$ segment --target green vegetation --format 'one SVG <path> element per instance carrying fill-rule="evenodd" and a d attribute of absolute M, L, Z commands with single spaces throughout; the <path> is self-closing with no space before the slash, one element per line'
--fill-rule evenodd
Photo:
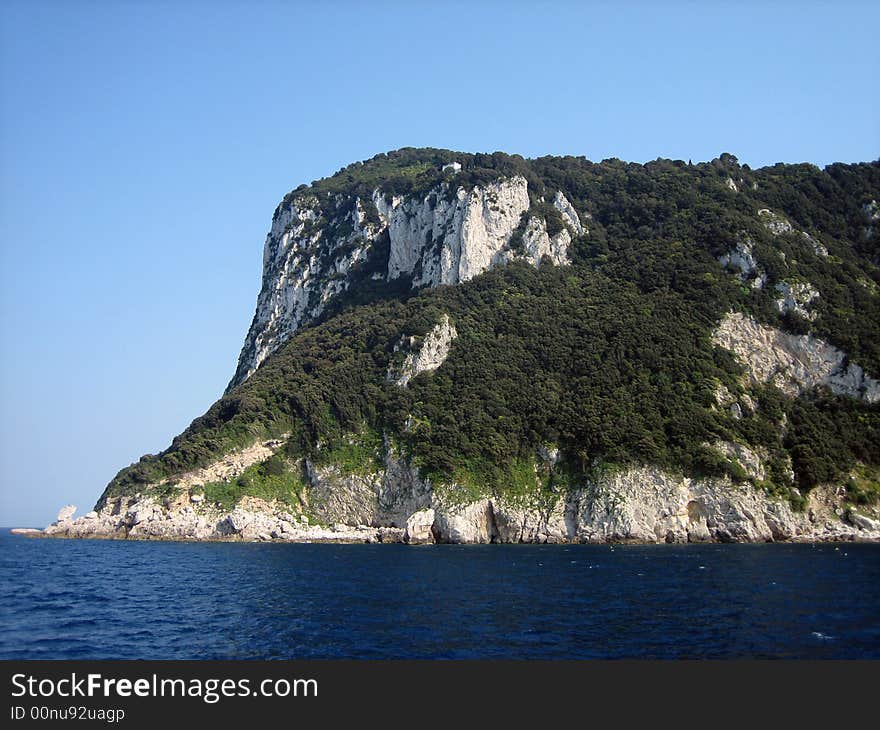
<path fill-rule="evenodd" d="M 426 193 L 444 181 L 467 188 L 494 180 L 501 176 L 521 175 L 535 177 L 528 162 L 522 157 L 503 153 L 485 154 L 460 153 L 438 149 L 403 148 L 392 152 L 380 154 L 365 162 L 356 162 L 340 170 L 332 176 L 297 188 L 286 196 L 278 208 L 289 206 L 298 195 L 308 194 L 317 196 L 323 203 L 340 194 L 350 198 L 356 196 L 368 201 L 377 187 L 388 196 Z M 442 171 L 443 164 L 459 161 L 464 166 L 461 172 Z"/>
<path fill-rule="evenodd" d="M 458 463 L 450 474 L 435 472 L 429 474 L 441 499 L 448 504 L 465 504 L 484 497 L 489 497 L 501 494 L 511 501 L 532 506 L 542 506 L 556 500 L 551 485 L 551 470 L 538 470 L 534 458 L 518 457 L 500 465 L 485 460 L 475 459 Z"/>
<path fill-rule="evenodd" d="M 154 495 L 161 500 L 173 501 L 179 498 L 183 493 L 183 489 L 172 482 L 167 482 L 153 488 Z"/>
<path fill-rule="evenodd" d="M 217 482 L 204 485 L 203 490 L 206 501 L 228 510 L 244 496 L 256 497 L 269 501 L 277 501 L 299 510 L 303 504 L 302 495 L 305 487 L 297 466 L 289 463 L 277 454 L 265 461 L 251 466 L 236 479 L 230 482 Z"/>
<path fill-rule="evenodd" d="M 717 384 L 743 395 L 742 370 L 731 354 L 712 346 L 711 332 L 726 311 L 737 310 L 789 331 L 811 332 L 840 346 L 873 377 L 880 376 L 880 276 L 877 239 L 866 239 L 861 204 L 880 197 L 880 165 L 784 166 L 752 170 L 728 154 L 700 166 L 662 159 L 643 165 L 565 157 L 530 160 L 503 154 L 471 155 L 440 150 L 405 149 L 349 166 L 332 177 L 295 190 L 281 205 L 308 191 L 327 201 L 337 194 L 365 201 L 378 186 L 387 194 L 426 192 L 445 179 L 467 187 L 517 173 L 527 178 L 534 209 L 553 227 L 563 223 L 538 202 L 563 190 L 591 230 L 573 242 L 571 266 L 534 268 L 517 262 L 488 272 L 463 285 L 414 292 L 405 278 L 390 284 L 368 278 L 387 264 L 387 236 L 375 245 L 360 281 L 332 304 L 319 321 L 301 330 L 247 381 L 227 393 L 159 455 L 147 457 L 116 475 L 105 494 L 132 493 L 145 484 L 210 462 L 224 453 L 260 440 L 291 433 L 280 457 L 292 465 L 304 456 L 357 475 L 376 469 L 387 434 L 437 483 L 457 481 L 465 497 L 492 493 L 529 498 L 549 497 L 589 477 L 598 464 L 650 463 L 693 475 L 723 475 L 745 480 L 743 469 L 704 445 L 720 440 L 738 441 L 767 453 L 767 479 L 757 486 L 800 503 L 794 485 L 803 493 L 826 480 L 846 482 L 852 469 L 863 469 L 848 487 L 853 502 L 875 499 L 880 451 L 880 407 L 820 392 L 789 400 L 771 386 L 749 390 L 758 407 L 738 420 L 714 403 Z M 444 366 L 399 388 L 384 379 L 401 336 L 423 336 L 445 312 L 452 317 L 459 335 Z M 260 464 L 231 485 L 208 485 L 205 496 L 226 505 L 244 494 L 296 500 L 303 486 L 296 468 L 272 475 Z M 809 280 L 821 293 L 815 322 L 780 317 L 773 303 L 775 282 Z M 763 290 L 744 286 L 716 261 L 746 236 L 769 280 Z M 797 231 L 773 237 L 756 213 L 767 207 L 788 219 Z M 564 461 L 557 469 L 535 468 L 535 451 L 546 443 L 558 444 Z M 822 258 L 800 231 L 807 232 L 830 251 Z M 461 173 L 442 172 L 440 166 L 455 159 L 463 164 Z"/>
<path fill-rule="evenodd" d="M 853 470 L 852 475 L 846 486 L 849 500 L 856 505 L 875 505 L 880 503 L 880 466 L 875 465 L 867 466 L 862 464 L 857 466 Z"/>
<path fill-rule="evenodd" d="M 859 463 L 880 464 L 880 409 L 876 406 L 869 406 L 851 402 L 843 398 L 820 395 L 814 398 L 800 398 L 792 402 L 788 410 L 790 426 L 784 439 L 784 445 L 791 455 L 798 484 L 803 490 L 825 482 L 839 481 Z"/>
<path fill-rule="evenodd" d="M 334 441 L 323 446 L 314 452 L 313 459 L 317 465 L 335 465 L 343 475 L 368 475 L 374 473 L 382 467 L 382 459 L 384 446 L 381 434 L 367 426 L 363 426 L 359 432 L 341 435 Z"/>

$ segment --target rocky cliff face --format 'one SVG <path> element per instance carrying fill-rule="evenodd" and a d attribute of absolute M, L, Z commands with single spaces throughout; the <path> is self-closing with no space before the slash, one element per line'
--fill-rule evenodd
<path fill-rule="evenodd" d="M 753 249 L 754 243 L 747 236 L 738 241 L 734 248 L 721 256 L 718 260 L 723 267 L 736 273 L 742 282 L 747 283 L 753 288 L 760 289 L 766 284 L 766 275 L 754 256 Z"/>
<path fill-rule="evenodd" d="M 444 314 L 442 321 L 429 331 L 422 342 L 418 344 L 415 337 L 405 338 L 395 346 L 395 352 L 405 352 L 405 358 L 399 367 L 393 367 L 389 370 L 388 379 L 400 386 L 406 386 L 413 377 L 423 372 L 432 372 L 442 365 L 449 353 L 453 341 L 457 336 L 457 332 L 448 315 Z"/>
<path fill-rule="evenodd" d="M 305 458 L 298 464 L 307 485 L 297 504 L 246 496 L 232 507 L 223 508 L 205 499 L 205 489 L 213 483 L 230 480 L 279 451 L 283 440 L 266 441 L 232 453 L 205 467 L 143 488 L 143 493 L 110 499 L 77 520 L 72 505 L 60 509 L 57 520 L 42 532 L 28 531 L 29 536 L 158 540 L 205 540 L 374 543 L 649 543 L 807 541 L 880 541 L 880 510 L 873 508 L 854 509 L 845 503 L 845 489 L 831 486 L 811 490 L 805 510 L 795 511 L 787 500 L 771 497 L 747 484 L 735 484 L 728 478 L 694 479 L 651 466 L 600 469 L 580 487 L 551 494 L 540 488 L 539 465 L 554 470 L 559 464 L 558 450 L 544 447 L 536 456 L 534 489 L 518 496 L 478 495 L 456 483 L 433 484 L 386 438 L 379 467 L 352 473 L 334 464 L 316 464 Z M 764 480 L 764 457 L 740 443 L 721 441 L 710 446 L 745 470 L 751 479 Z M 449 332 L 448 317 L 434 329 Z"/>
<path fill-rule="evenodd" d="M 240 356 L 237 370 L 230 387 L 244 381 L 303 324 L 318 316 L 334 296 L 348 287 L 352 268 L 366 259 L 371 247 L 381 232 L 380 227 L 365 221 L 365 214 L 360 200 L 346 201 L 339 199 L 330 211 L 322 207 L 315 196 L 303 195 L 279 207 L 275 214 L 264 248 L 262 285 L 253 320 Z"/>
<path fill-rule="evenodd" d="M 568 262 L 571 239 L 586 232 L 574 207 L 560 190 L 551 201 L 565 225 L 550 236 L 547 221 L 538 215 L 529 216 L 530 198 L 526 179 L 516 176 L 469 189 L 445 182 L 423 195 L 409 197 L 388 195 L 377 187 L 370 200 L 340 196 L 323 205 L 315 195 L 298 195 L 278 208 L 264 247 L 262 285 L 256 309 L 230 388 L 246 380 L 270 354 L 286 342 L 300 327 L 320 316 L 332 299 L 356 284 L 367 259 L 374 255 L 383 258 L 371 278 L 392 281 L 409 276 L 413 287 L 429 287 L 462 283 L 495 266 L 518 258 L 538 266 L 545 257 L 558 266 Z M 388 251 L 378 252 L 379 243 L 386 238 Z"/>
<path fill-rule="evenodd" d="M 300 542 L 513 543 L 592 543 L 635 542 L 644 543 L 880 540 L 880 519 L 876 513 L 846 511 L 840 493 L 831 488 L 811 491 L 806 510 L 796 513 L 787 501 L 774 500 L 746 485 L 735 485 L 727 479 L 690 479 L 648 466 L 609 471 L 582 487 L 549 499 L 482 497 L 468 501 L 450 500 L 455 484 L 439 490 L 396 454 L 389 452 L 381 469 L 367 475 L 343 475 L 338 469 L 307 466 L 311 485 L 308 498 L 310 517 L 289 505 L 247 497 L 230 510 L 204 503 L 194 487 L 162 499 L 149 493 L 109 500 L 101 509 L 74 520 L 72 508 L 65 508 L 43 534 L 56 537 L 273 541 Z M 732 456 L 742 456 L 742 451 L 730 446 Z"/>
<path fill-rule="evenodd" d="M 878 219 L 879 166 L 846 166 L 833 174 L 806 167 L 751 171 L 728 155 L 703 166 L 661 160 L 645 165 L 558 158 L 470 155 L 433 150 L 403 150 L 349 166 L 330 178 L 294 190 L 276 210 L 263 252 L 263 278 L 255 315 L 228 392 L 164 451 L 121 470 L 92 511 L 78 520 L 69 506 L 43 534 L 52 536 L 230 540 L 432 542 L 649 542 L 880 539 L 880 399 L 876 254 L 869 243 Z"/>
<path fill-rule="evenodd" d="M 747 316 L 739 313 L 730 313 L 722 321 L 713 336 L 715 343 L 733 352 L 747 368 L 752 381 L 758 383 L 771 382 L 787 395 L 794 397 L 819 386 L 825 386 L 835 393 L 873 403 L 880 401 L 880 382 L 868 376 L 858 364 L 850 362 L 846 353 L 818 338 L 808 335 L 794 335 L 759 323 Z"/>
<path fill-rule="evenodd" d="M 568 248 L 573 234 L 582 235 L 584 231 L 577 213 L 561 191 L 557 192 L 552 205 L 564 216 L 566 227 L 552 237 L 548 235 L 546 221 L 536 217 L 530 218 L 522 237 L 523 252 L 509 250 L 508 244 L 530 206 L 527 182 L 522 176 L 466 191 L 460 187 L 450 198 L 450 188 L 444 185 L 421 199 L 392 198 L 390 203 L 381 195 L 374 196 L 374 202 L 389 231 L 391 244 L 387 275 L 389 280 L 404 275 L 413 275 L 413 286 L 433 286 L 465 282 L 496 265 L 520 256 L 537 266 L 545 255 L 555 264 L 568 263 Z"/>

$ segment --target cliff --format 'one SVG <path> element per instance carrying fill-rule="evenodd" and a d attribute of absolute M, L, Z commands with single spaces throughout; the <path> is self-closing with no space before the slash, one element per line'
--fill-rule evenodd
<path fill-rule="evenodd" d="M 419 195 L 400 196 L 386 193 L 377 187 L 368 199 L 338 194 L 326 205 L 310 192 L 295 196 L 276 211 L 263 253 L 263 281 L 254 319 L 248 333 L 230 389 L 246 380 L 270 354 L 286 342 L 301 327 L 316 320 L 336 296 L 357 285 L 364 274 L 363 265 L 377 249 L 387 248 L 387 263 L 371 273 L 370 279 L 389 282 L 403 278 L 414 288 L 460 284 L 496 266 L 518 258 L 537 266 L 545 256 L 556 265 L 566 264 L 572 236 L 584 233 L 578 214 L 561 191 L 556 191 L 551 205 L 563 216 L 564 226 L 551 237 L 545 220 L 538 215 L 528 216 L 530 201 L 526 178 L 515 176 L 468 189 L 449 180 Z M 519 247 L 515 250 L 510 245 L 525 215 L 528 221 L 518 238 Z"/>
<path fill-rule="evenodd" d="M 227 392 L 160 455 L 148 455 L 113 478 L 93 511 L 76 520 L 68 509 L 44 534 L 63 537 L 412 542 L 646 542 L 880 539 L 880 276 L 874 231 L 880 194 L 880 165 L 780 165 L 753 171 L 729 154 L 699 166 L 664 159 L 645 165 L 567 158 L 538 158 L 406 149 L 354 165 L 288 194 L 275 211 L 263 251 L 263 276 L 255 314 Z"/>
<path fill-rule="evenodd" d="M 355 475 L 307 464 L 312 483 L 308 503 L 298 506 L 247 496 L 231 509 L 207 502 L 197 478 L 182 492 L 165 498 L 150 494 L 108 499 L 102 507 L 74 520 L 72 508 L 63 508 L 57 521 L 43 531 L 47 536 L 77 538 L 280 541 L 285 542 L 472 543 L 587 543 L 632 542 L 641 543 L 813 541 L 880 541 L 880 518 L 867 516 L 845 505 L 844 490 L 825 487 L 811 490 L 806 508 L 796 512 L 788 501 L 772 499 L 748 485 L 732 483 L 729 479 L 692 479 L 647 466 L 607 472 L 575 489 L 553 495 L 499 495 L 461 500 L 461 485 L 445 485 L 439 490 L 392 451 L 375 473 Z"/>

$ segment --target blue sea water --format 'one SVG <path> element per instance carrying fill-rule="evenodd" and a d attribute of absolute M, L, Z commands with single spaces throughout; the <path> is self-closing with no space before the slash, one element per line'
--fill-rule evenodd
<path fill-rule="evenodd" d="M 0 659 L 532 658 L 880 658 L 880 545 L 855 544 L 825 545 L 541 546 L 518 545 L 444 546 L 183 543 L 29 539 L 0 531 Z"/>

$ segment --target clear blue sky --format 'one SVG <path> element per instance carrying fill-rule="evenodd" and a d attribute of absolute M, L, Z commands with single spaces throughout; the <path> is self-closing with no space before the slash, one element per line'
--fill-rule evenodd
<path fill-rule="evenodd" d="M 115 472 L 147 452 L 157 452 L 218 397 L 232 374 L 259 288 L 262 246 L 274 207 L 287 191 L 362 158 L 404 146 L 436 146 L 468 151 L 505 151 L 530 156 L 552 153 L 643 161 L 661 156 L 706 161 L 727 150 L 754 167 L 777 162 L 875 160 L 880 152 L 880 44 L 880 4 L 866 2 L 666 3 L 334 2 L 60 2 L 4 0 L 0 10 L 0 525 L 45 525 L 67 501 L 87 512 Z"/>

